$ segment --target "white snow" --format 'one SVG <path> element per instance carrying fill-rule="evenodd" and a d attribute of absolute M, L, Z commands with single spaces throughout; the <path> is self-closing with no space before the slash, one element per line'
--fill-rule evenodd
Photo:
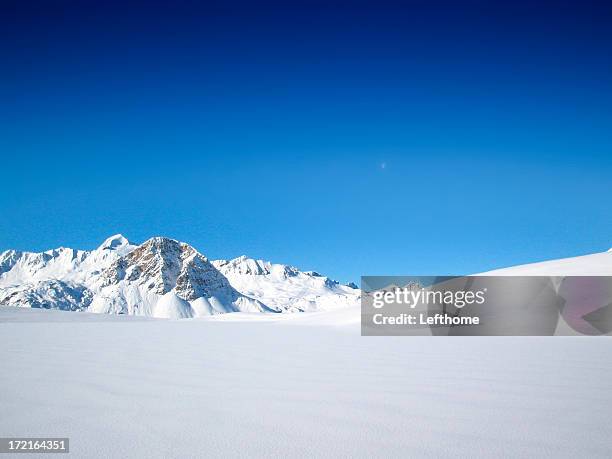
<path fill-rule="evenodd" d="M 155 303 L 155 310 L 152 316 L 157 318 L 176 319 L 181 319 L 194 317 L 190 303 L 178 297 L 175 293 L 171 291 L 161 296 L 161 298 Z"/>
<path fill-rule="evenodd" d="M 612 349 L 607 338 L 478 338 L 360 337 L 357 308 L 311 313 L 284 315 L 234 313 L 190 320 L 163 320 L 17 308 L 0 308 L 1 409 L 0 432 L 4 436 L 70 436 L 71 456 L 99 458 L 118 457 L 441 457 L 609 457 L 612 426 L 609 421 L 612 399 L 610 389 Z"/>
<path fill-rule="evenodd" d="M 553 260 L 517 266 L 485 272 L 481 275 L 499 275 L 526 276 L 530 275 L 539 276 L 612 276 L 612 250 L 607 252 L 591 254 L 583 256 Z"/>

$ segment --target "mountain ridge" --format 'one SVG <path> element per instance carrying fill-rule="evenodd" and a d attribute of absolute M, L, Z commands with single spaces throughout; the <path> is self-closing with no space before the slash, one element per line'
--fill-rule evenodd
<path fill-rule="evenodd" d="M 0 254 L 0 305 L 123 314 L 170 318 L 184 318 L 235 312 L 279 313 L 329 309 L 358 303 L 360 290 L 352 287 L 342 286 L 337 282 L 313 272 L 303 272 L 292 266 L 251 259 L 244 255 L 231 260 L 211 260 L 187 243 L 166 237 L 155 236 L 138 245 L 131 242 L 120 233 L 107 238 L 97 249 L 89 251 L 62 247 L 41 252 L 27 252 L 8 250 Z"/>

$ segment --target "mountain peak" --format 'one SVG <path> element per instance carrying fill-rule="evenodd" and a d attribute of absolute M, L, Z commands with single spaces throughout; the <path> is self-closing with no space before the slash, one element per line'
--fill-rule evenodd
<path fill-rule="evenodd" d="M 4 252 L 0 253 L 0 275 L 5 272 L 10 271 L 17 262 L 22 255 L 22 252 L 10 249 Z"/>
<path fill-rule="evenodd" d="M 271 273 L 272 264 L 271 263 L 247 257 L 245 254 L 230 260 L 217 260 L 212 263 L 218 268 L 222 268 L 226 271 L 230 270 L 240 274 L 255 275 L 267 275 Z"/>
<path fill-rule="evenodd" d="M 109 237 L 99 246 L 98 250 L 114 250 L 131 245 L 129 241 L 123 235 L 119 234 L 114 235 Z"/>
<path fill-rule="evenodd" d="M 174 239 L 163 236 L 155 236 L 146 240 L 142 245 L 151 245 L 172 244 L 182 244 L 179 241 Z"/>
<path fill-rule="evenodd" d="M 157 236 L 149 238 L 137 248 L 142 251 L 151 251 L 157 253 L 175 252 L 196 253 L 200 254 L 196 249 L 187 243 L 179 241 L 178 240 L 162 236 Z"/>
<path fill-rule="evenodd" d="M 111 267 L 102 274 L 104 287 L 124 281 L 142 286 L 146 291 L 161 295 L 165 294 L 174 289 L 175 293 L 181 298 L 189 301 L 205 295 L 210 296 L 221 290 L 234 299 L 236 295 L 226 279 L 210 263 L 205 256 L 201 254 L 189 244 L 165 237 L 152 237 L 126 255 L 116 260 Z"/>

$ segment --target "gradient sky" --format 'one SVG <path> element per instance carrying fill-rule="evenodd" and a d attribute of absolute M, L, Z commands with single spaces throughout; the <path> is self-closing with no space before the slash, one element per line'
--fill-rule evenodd
<path fill-rule="evenodd" d="M 609 5 L 517 2 L 503 6 L 489 2 L 387 4 L 383 2 L 309 2 L 310 6 L 267 3 L 148 2 L 128 7 L 101 2 L 2 2 L 0 9 L 0 152 L 1 158 L 0 249 L 37 250 L 63 246 L 92 249 L 108 236 L 119 232 L 137 243 L 158 234 L 189 242 L 210 258 L 228 258 L 243 254 L 319 271 L 345 282 L 361 275 L 419 275 L 466 274 L 510 265 L 606 250 L 612 246 L 612 17 Z"/>

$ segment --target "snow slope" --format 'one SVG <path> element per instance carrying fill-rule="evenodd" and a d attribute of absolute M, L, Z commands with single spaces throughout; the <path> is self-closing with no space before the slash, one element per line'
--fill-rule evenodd
<path fill-rule="evenodd" d="M 554 276 L 612 276 L 612 248 L 610 251 L 582 256 L 554 260 L 517 266 L 489 271 L 482 274 L 487 275 L 505 275 L 520 276 L 527 275 Z"/>

